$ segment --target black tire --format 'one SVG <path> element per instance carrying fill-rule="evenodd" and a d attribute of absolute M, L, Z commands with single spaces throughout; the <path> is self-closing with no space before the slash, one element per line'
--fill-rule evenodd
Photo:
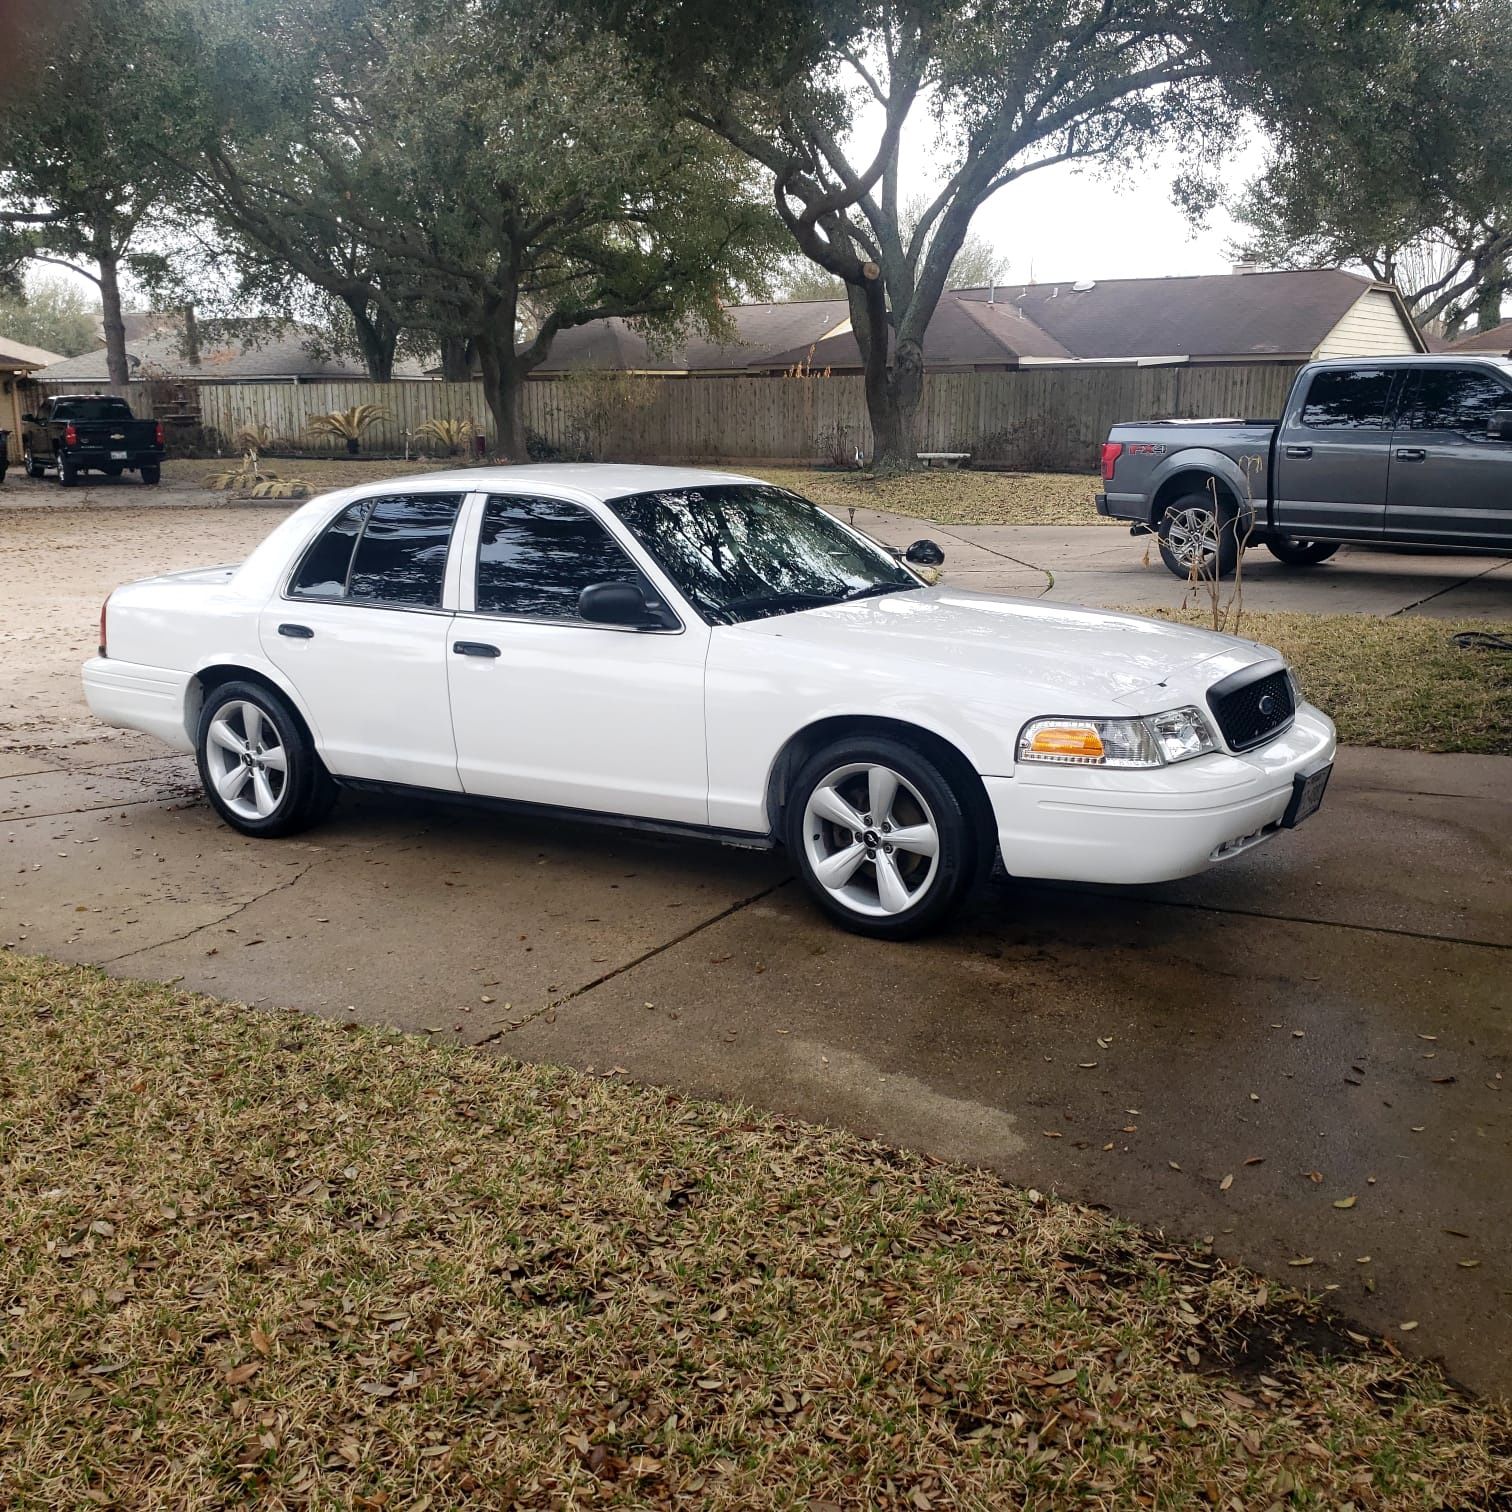
<path fill-rule="evenodd" d="M 29 449 L 24 452 L 24 470 L 29 478 L 40 479 L 45 475 L 45 465 L 37 461 Z"/>
<path fill-rule="evenodd" d="M 843 928 L 871 938 L 897 940 L 918 936 L 938 926 L 958 906 L 979 875 L 985 839 L 976 834 L 961 793 L 933 760 L 898 738 L 863 735 L 830 743 L 805 762 L 791 786 L 783 818 L 784 839 L 800 877 L 819 908 Z M 901 779 L 888 812 L 899 828 L 919 832 L 928 824 L 936 836 L 937 850 L 931 859 L 903 847 L 889 849 L 882 817 L 857 808 L 858 817 L 876 822 L 863 825 L 861 833 L 876 842 L 875 850 L 895 859 L 879 861 L 866 841 L 854 842 L 840 824 L 810 815 L 809 804 L 818 789 L 830 787 L 837 795 L 853 794 L 860 805 L 871 791 L 867 769 L 882 768 Z M 822 861 L 853 847 L 866 851 L 844 885 L 853 902 L 826 885 L 815 872 L 815 855 Z M 904 892 L 916 891 L 913 900 L 896 911 L 883 911 L 881 864 L 902 877 Z M 836 777 L 854 768 L 851 776 Z"/>
<path fill-rule="evenodd" d="M 59 456 L 57 464 L 58 480 L 63 487 L 73 487 L 78 483 L 82 471 L 68 457 Z"/>
<path fill-rule="evenodd" d="M 1186 581 L 1193 577 L 1192 558 L 1182 556 L 1180 547 L 1187 533 L 1183 528 L 1198 514 L 1212 521 L 1214 513 L 1214 499 L 1210 492 L 1205 490 L 1186 494 L 1168 503 L 1157 526 L 1161 558 L 1171 574 Z M 1239 530 L 1237 513 L 1220 491 L 1218 498 L 1216 527 L 1216 577 L 1224 580 L 1233 574 L 1239 558 Z M 1209 545 L 1198 579 L 1205 580 L 1215 575 L 1213 570 L 1214 552 Z"/>
<path fill-rule="evenodd" d="M 150 464 L 141 466 L 140 471 L 141 482 L 146 485 L 156 485 L 160 482 L 161 472 L 161 464 Z"/>
<path fill-rule="evenodd" d="M 1339 548 L 1339 543 L 1322 542 L 1293 537 L 1267 537 L 1265 544 L 1270 553 L 1280 561 L 1291 566 L 1311 566 L 1320 564 L 1333 556 Z"/>
<path fill-rule="evenodd" d="M 284 698 L 261 683 L 235 680 L 218 686 L 204 701 L 196 734 L 196 752 L 200 776 L 208 801 L 225 822 L 242 833 L 259 838 L 274 838 L 295 834 L 321 821 L 334 803 L 336 790 L 304 727 Z M 254 705 L 274 729 L 286 763 L 283 780 L 277 786 L 276 803 L 270 813 L 258 818 L 232 806 L 232 800 L 240 801 L 240 794 L 233 793 L 229 801 L 218 778 L 234 765 L 225 751 L 211 740 L 211 726 L 225 713 L 234 732 L 246 733 L 239 712 L 231 706 Z M 271 783 L 277 774 L 265 774 Z"/>

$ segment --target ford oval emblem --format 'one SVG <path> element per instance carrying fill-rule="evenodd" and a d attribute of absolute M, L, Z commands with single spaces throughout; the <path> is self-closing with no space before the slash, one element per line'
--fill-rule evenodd
<path fill-rule="evenodd" d="M 1276 707 L 1274 695 L 1266 694 L 1259 700 L 1258 709 L 1261 714 L 1267 716 L 1274 714 Z"/>

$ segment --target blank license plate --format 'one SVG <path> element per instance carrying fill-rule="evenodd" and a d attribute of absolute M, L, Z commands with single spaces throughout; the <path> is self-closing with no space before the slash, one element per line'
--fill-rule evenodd
<path fill-rule="evenodd" d="M 1315 813 L 1321 805 L 1332 770 L 1331 764 L 1305 776 L 1299 776 L 1294 779 L 1294 790 L 1292 798 L 1282 822 L 1284 827 L 1295 827 Z"/>
<path fill-rule="evenodd" d="M 127 460 L 128 454 L 125 450 L 119 451 L 111 451 L 110 456 L 110 460 L 115 461 L 123 461 Z"/>

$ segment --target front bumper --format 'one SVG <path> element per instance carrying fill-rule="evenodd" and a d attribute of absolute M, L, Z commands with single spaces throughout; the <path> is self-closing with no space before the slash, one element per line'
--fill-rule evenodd
<path fill-rule="evenodd" d="M 1155 883 L 1192 875 L 1263 842 L 1277 832 L 1291 802 L 1295 777 L 1312 773 L 1333 760 L 1337 740 L 1331 719 L 1305 703 L 1287 730 L 1264 746 L 1241 755 L 1215 753 L 1163 768 L 1136 771 L 1020 765 L 1015 776 L 984 778 L 993 807 L 1004 866 L 1015 877 L 1127 884 Z"/>
<path fill-rule="evenodd" d="M 193 743 L 186 726 L 187 694 L 191 675 L 162 668 L 96 656 L 84 664 L 83 683 L 87 704 L 96 716 L 114 726 L 143 731 L 160 739 L 178 751 L 193 751 Z"/>

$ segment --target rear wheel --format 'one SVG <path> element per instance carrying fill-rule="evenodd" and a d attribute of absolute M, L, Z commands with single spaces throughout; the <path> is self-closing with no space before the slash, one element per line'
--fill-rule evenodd
<path fill-rule="evenodd" d="M 1267 549 L 1280 561 L 1291 566 L 1309 566 L 1319 564 L 1333 556 L 1339 548 L 1339 543 L 1322 542 L 1293 537 L 1268 537 L 1265 542 Z"/>
<path fill-rule="evenodd" d="M 1216 503 L 1211 493 L 1204 491 L 1184 495 L 1167 506 L 1157 527 L 1162 560 L 1172 574 L 1183 579 L 1227 579 L 1235 570 L 1239 553 L 1237 516 L 1232 506 L 1220 495 Z"/>
<path fill-rule="evenodd" d="M 306 733 L 285 699 L 258 683 L 233 681 L 216 689 L 206 700 L 200 718 L 197 743 L 198 766 L 208 800 L 226 822 L 243 833 L 259 837 L 277 837 L 296 833 L 319 821 L 334 803 L 335 788 Z"/>
<path fill-rule="evenodd" d="M 786 842 L 810 895 L 829 917 L 853 932 L 883 939 L 904 939 L 934 928 L 960 903 L 977 873 L 978 844 L 960 797 L 937 765 L 904 742 L 880 736 L 837 741 L 815 754 L 798 773 L 785 814 Z"/>
<path fill-rule="evenodd" d="M 161 464 L 148 464 L 140 467 L 140 477 L 143 484 L 150 485 L 155 485 L 159 483 L 161 474 Z"/>

